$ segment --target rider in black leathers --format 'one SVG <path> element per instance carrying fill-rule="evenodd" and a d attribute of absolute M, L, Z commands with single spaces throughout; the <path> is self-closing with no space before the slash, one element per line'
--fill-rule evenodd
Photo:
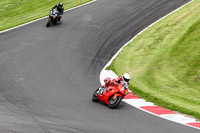
<path fill-rule="evenodd" d="M 64 11 L 63 3 L 61 2 L 60 2 L 52 8 L 52 10 L 56 8 L 57 8 L 57 9 L 60 14 L 58 18 L 58 21 L 60 21 Z"/>

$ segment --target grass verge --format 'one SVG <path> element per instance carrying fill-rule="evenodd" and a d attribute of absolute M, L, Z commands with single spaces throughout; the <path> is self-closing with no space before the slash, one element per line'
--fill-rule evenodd
<path fill-rule="evenodd" d="M 26 23 L 31 21 L 48 15 L 51 8 L 59 2 L 61 1 L 59 0 L 1 0 L 0 3 L 0 8 L 1 6 L 0 13 L 1 11 L 0 20 L 0 31 L 13 27 Z M 88 2 L 93 0 L 64 0 L 61 2 L 63 2 L 65 10 Z"/>
<path fill-rule="evenodd" d="M 121 75 L 126 72 L 130 73 L 132 78 L 130 82 L 131 85 L 130 88 L 134 93 L 147 100 L 153 102 L 157 105 L 176 111 L 190 115 L 200 119 L 200 7 L 200 0 L 195 0 L 190 3 L 156 23 L 139 35 L 122 50 L 118 56 L 113 62 L 109 68 L 119 75 Z"/>

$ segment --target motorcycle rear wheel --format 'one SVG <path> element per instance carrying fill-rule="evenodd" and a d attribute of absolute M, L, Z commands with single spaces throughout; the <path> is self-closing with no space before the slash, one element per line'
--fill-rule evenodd
<path fill-rule="evenodd" d="M 99 102 L 98 95 L 97 97 L 97 92 L 99 89 L 99 88 L 93 93 L 92 100 L 94 102 Z"/>
<path fill-rule="evenodd" d="M 122 99 L 122 97 L 121 96 L 117 96 L 117 98 L 116 99 L 112 99 L 114 98 L 114 95 L 112 95 L 109 100 L 109 102 L 108 107 L 112 109 L 117 107 L 120 103 Z"/>

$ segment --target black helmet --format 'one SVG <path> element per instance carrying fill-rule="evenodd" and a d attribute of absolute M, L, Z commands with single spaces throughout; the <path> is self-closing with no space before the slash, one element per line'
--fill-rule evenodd
<path fill-rule="evenodd" d="M 63 7 L 63 3 L 61 2 L 59 2 L 58 5 L 59 8 L 62 8 Z"/>

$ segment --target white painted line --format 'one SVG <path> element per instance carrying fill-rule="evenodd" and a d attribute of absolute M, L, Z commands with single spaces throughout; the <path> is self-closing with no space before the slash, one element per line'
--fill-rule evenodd
<path fill-rule="evenodd" d="M 123 99 L 123 101 L 130 105 L 135 107 L 138 108 L 144 106 L 156 106 L 154 104 L 150 102 L 146 102 L 146 100 L 142 99 Z"/>
<path fill-rule="evenodd" d="M 28 22 L 24 24 L 22 24 L 18 26 L 11 28 L 1 31 L 0 30 L 0 34 L 6 32 L 10 31 L 14 29 L 16 29 L 23 26 L 30 24 L 43 19 L 49 17 L 47 16 L 34 20 L 30 22 Z M 92 3 L 97 1 L 98 0 L 94 0 L 92 1 L 91 1 L 87 3 L 83 4 L 79 6 L 74 7 L 66 10 L 63 12 L 67 12 L 81 7 Z"/>
<path fill-rule="evenodd" d="M 175 114 L 166 114 L 164 115 L 160 115 L 160 117 L 173 121 L 179 123 L 183 123 L 181 124 L 196 122 L 196 119 L 187 117 L 183 116 L 185 115 Z"/>
<path fill-rule="evenodd" d="M 128 103 L 134 102 L 135 104 L 135 102 L 142 103 L 147 101 L 144 99 L 124 99 L 122 100 Z"/>

